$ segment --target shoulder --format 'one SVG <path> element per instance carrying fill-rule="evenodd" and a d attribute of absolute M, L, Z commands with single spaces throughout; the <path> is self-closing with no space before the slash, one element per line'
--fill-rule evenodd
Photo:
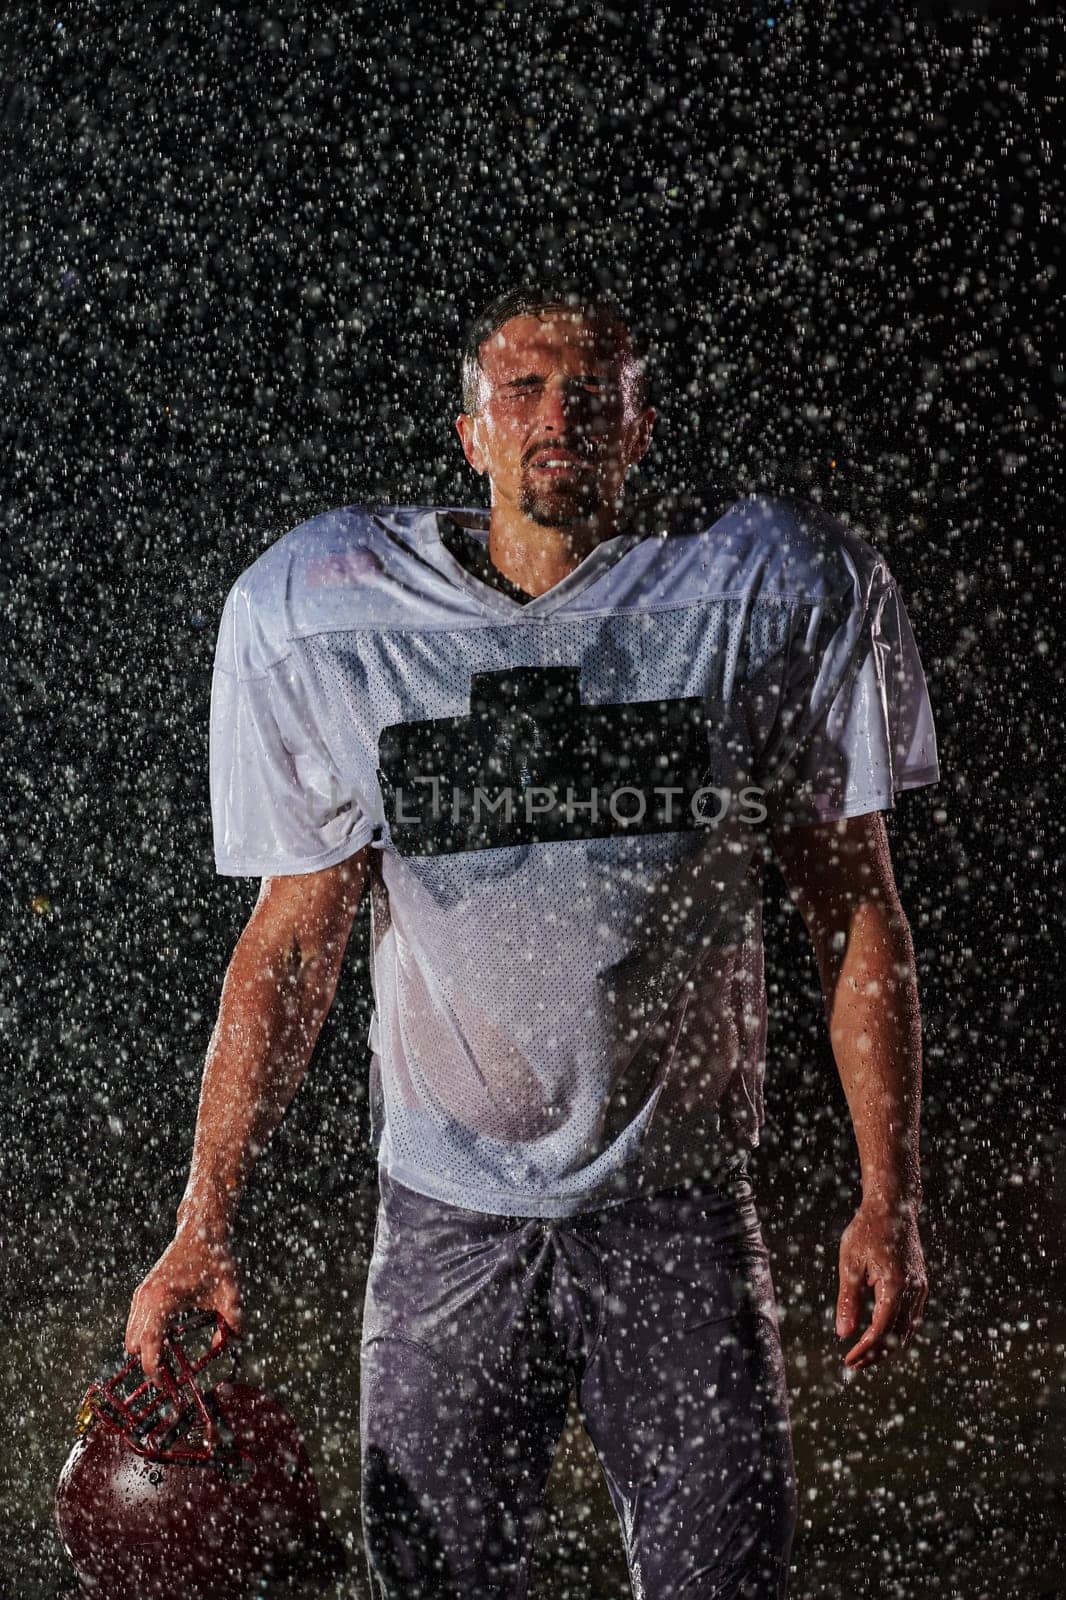
<path fill-rule="evenodd" d="M 346 506 L 316 514 L 277 538 L 238 576 L 230 592 L 267 609 L 296 581 L 327 583 L 331 580 L 357 575 L 363 567 L 373 568 L 372 557 L 392 528 L 399 527 L 425 508 L 383 506 L 369 504 Z"/>
<path fill-rule="evenodd" d="M 689 589 L 744 594 L 751 600 L 796 600 L 833 607 L 865 604 L 875 586 L 892 578 L 879 552 L 860 534 L 814 502 L 792 493 L 761 492 L 730 496 L 713 489 L 650 497 L 634 506 L 634 526 L 643 530 L 640 561 L 659 574 L 676 574 Z"/>
<path fill-rule="evenodd" d="M 222 668 L 242 675 L 266 671 L 288 655 L 293 634 L 303 630 L 309 616 L 329 610 L 342 594 L 348 611 L 358 608 L 360 592 L 371 587 L 386 565 L 389 548 L 413 540 L 427 507 L 368 504 L 351 504 L 314 515 L 274 540 L 233 582 L 224 601 L 216 660 Z"/>
<path fill-rule="evenodd" d="M 793 494 L 754 494 L 745 500 L 744 519 L 754 543 L 778 566 L 784 583 L 796 594 L 816 601 L 853 596 L 857 588 L 866 594 L 875 583 L 891 578 L 883 557 L 862 534 L 816 503 Z"/>
<path fill-rule="evenodd" d="M 756 586 L 762 595 L 804 599 L 815 603 L 841 601 L 853 603 L 859 592 L 866 596 L 877 583 L 892 580 L 884 559 L 867 539 L 817 503 L 794 493 L 755 492 L 716 502 L 704 495 L 677 500 L 666 540 L 693 539 L 717 555 L 724 545 L 737 576 Z"/>

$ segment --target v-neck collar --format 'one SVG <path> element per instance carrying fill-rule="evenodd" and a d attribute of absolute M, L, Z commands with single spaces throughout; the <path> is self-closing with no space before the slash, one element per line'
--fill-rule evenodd
<path fill-rule="evenodd" d="M 514 599 L 524 608 L 533 597 L 531 592 L 525 591 L 511 581 L 491 562 L 486 540 L 470 529 L 462 526 L 452 517 L 440 513 L 437 517 L 437 525 L 442 543 L 465 569 L 493 588 Z"/>
<path fill-rule="evenodd" d="M 472 572 L 458 560 L 441 538 L 439 517 L 449 517 L 471 536 L 483 541 L 487 549 L 489 514 L 484 508 L 442 507 L 426 511 L 421 531 L 423 548 L 433 550 L 433 558 L 439 569 L 475 597 L 486 610 L 508 615 L 545 615 L 558 609 L 590 585 L 645 536 L 643 530 L 624 531 L 596 545 L 569 574 L 543 593 L 521 600 L 514 598 Z"/>

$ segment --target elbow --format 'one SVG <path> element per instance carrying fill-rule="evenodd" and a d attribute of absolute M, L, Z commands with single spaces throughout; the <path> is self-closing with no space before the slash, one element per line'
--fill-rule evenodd
<path fill-rule="evenodd" d="M 827 1008 L 831 1006 L 839 984 L 844 980 L 852 990 L 859 989 L 874 993 L 908 988 L 916 984 L 915 950 L 909 923 L 898 900 L 879 897 L 857 901 L 836 918 L 833 925 L 813 923 L 809 926 Z"/>

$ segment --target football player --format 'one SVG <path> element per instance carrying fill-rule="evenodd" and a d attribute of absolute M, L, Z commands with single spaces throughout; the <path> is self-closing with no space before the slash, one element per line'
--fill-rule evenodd
<path fill-rule="evenodd" d="M 299 1083 L 330 1005 L 360 896 L 371 886 L 370 1128 L 381 1192 L 361 1330 L 363 1534 L 374 1595 L 524 1595 L 543 1493 L 573 1387 L 617 1509 L 635 1594 L 785 1596 L 797 1494 L 774 1288 L 747 1165 L 762 1122 L 766 1032 L 760 874 L 772 848 L 814 944 L 833 1050 L 857 1139 L 862 1193 L 840 1244 L 836 1329 L 852 1371 L 906 1348 L 928 1292 L 918 1229 L 921 1036 L 913 944 L 894 880 L 883 815 L 899 793 L 940 776 L 927 688 L 903 600 L 882 555 L 814 503 L 757 493 L 711 508 L 695 497 L 627 497 L 626 476 L 647 451 L 654 423 L 641 351 L 613 299 L 543 288 L 502 295 L 473 322 L 464 352 L 460 437 L 469 465 L 488 480 L 490 508 L 352 505 L 314 517 L 275 542 L 234 582 L 221 615 L 211 702 L 211 791 L 217 870 L 261 878 L 260 897 L 231 957 L 203 1080 L 192 1165 L 174 1240 L 134 1294 L 125 1341 L 151 1374 L 168 1317 L 189 1306 L 215 1309 L 239 1329 L 241 1310 L 231 1242 L 240 1190 Z"/>

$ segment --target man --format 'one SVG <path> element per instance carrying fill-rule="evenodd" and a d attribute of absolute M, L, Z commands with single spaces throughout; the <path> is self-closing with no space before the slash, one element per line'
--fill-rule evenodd
<path fill-rule="evenodd" d="M 474 323 L 465 352 L 461 440 L 470 466 L 490 480 L 490 512 L 352 506 L 314 518 L 275 543 L 236 581 L 224 608 L 212 695 L 211 771 L 217 869 L 262 877 L 260 898 L 231 958 L 205 1070 L 192 1164 L 174 1241 L 135 1293 L 125 1341 L 154 1372 L 167 1316 L 193 1304 L 241 1321 L 231 1237 L 240 1188 L 298 1085 L 330 1003 L 361 892 L 372 883 L 372 1121 L 382 1191 L 361 1332 L 363 1523 L 375 1596 L 522 1596 L 545 1483 L 573 1384 L 620 1518 L 635 1595 L 785 1596 L 797 1497 L 774 1292 L 745 1162 L 761 1124 L 766 1014 L 761 941 L 760 839 L 767 834 L 815 944 L 833 1047 L 858 1142 L 863 1197 L 841 1243 L 837 1335 L 852 1340 L 873 1287 L 872 1320 L 843 1358 L 855 1370 L 903 1347 L 920 1319 L 927 1289 L 918 1234 L 920 1027 L 912 944 L 894 881 L 882 815 L 899 791 L 938 779 L 935 738 L 921 666 L 901 597 L 881 556 L 817 507 L 755 494 L 707 515 L 700 506 L 625 501 L 625 476 L 647 450 L 654 421 L 633 336 L 612 301 L 528 290 L 500 297 Z"/>

